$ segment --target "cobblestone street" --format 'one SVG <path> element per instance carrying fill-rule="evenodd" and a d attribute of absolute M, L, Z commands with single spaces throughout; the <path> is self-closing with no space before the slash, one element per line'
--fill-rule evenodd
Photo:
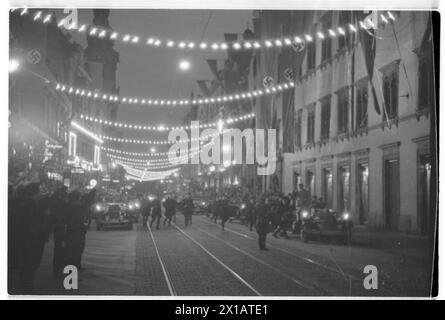
<path fill-rule="evenodd" d="M 269 251 L 258 251 L 256 234 L 237 222 L 229 223 L 225 231 L 204 216 L 195 216 L 192 226 L 183 227 L 183 217 L 178 215 L 177 224 L 157 230 L 145 229 L 139 224 L 131 231 L 101 231 L 91 230 L 87 235 L 87 244 L 83 259 L 83 269 L 80 273 L 79 289 L 67 291 L 51 276 L 52 243 L 47 245 L 43 262 L 37 276 L 36 293 L 41 294 L 123 295 L 162 296 L 303 296 L 321 295 L 352 296 L 369 295 L 374 296 L 415 295 L 428 294 L 428 273 L 425 269 L 426 261 L 382 251 L 355 246 L 349 247 L 335 244 L 317 243 L 304 243 L 294 237 L 289 240 L 268 237 Z M 363 267 L 368 264 L 375 265 L 379 271 L 379 290 L 365 290 L 363 286 Z"/>

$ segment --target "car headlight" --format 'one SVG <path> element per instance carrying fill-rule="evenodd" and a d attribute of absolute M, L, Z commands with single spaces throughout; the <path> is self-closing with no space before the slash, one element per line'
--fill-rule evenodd
<path fill-rule="evenodd" d="M 102 208 L 100 204 L 96 204 L 95 208 L 96 210 L 97 211 L 101 211 Z"/>
<path fill-rule="evenodd" d="M 349 213 L 343 213 L 342 218 L 344 220 L 349 220 L 350 217 Z"/>
<path fill-rule="evenodd" d="M 131 203 L 129 206 L 130 211 L 131 210 L 133 209 L 133 205 Z"/>
<path fill-rule="evenodd" d="M 135 207 L 138 208 L 140 207 L 140 204 L 139 203 L 135 203 Z"/>
<path fill-rule="evenodd" d="M 308 218 L 309 216 L 309 212 L 306 210 L 302 211 L 301 214 L 302 218 Z"/>
<path fill-rule="evenodd" d="M 241 209 L 244 209 L 246 206 L 247 205 L 243 204 L 241 205 Z"/>
<path fill-rule="evenodd" d="M 205 206 L 207 204 L 204 202 L 202 202 L 202 205 Z"/>

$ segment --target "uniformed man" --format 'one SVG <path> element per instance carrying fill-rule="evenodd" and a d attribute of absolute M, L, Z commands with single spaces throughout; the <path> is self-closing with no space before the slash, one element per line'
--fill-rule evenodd
<path fill-rule="evenodd" d="M 190 192 L 187 197 L 184 199 L 182 204 L 184 217 L 185 219 L 185 226 L 191 225 L 192 223 L 192 218 L 194 207 L 193 199 L 192 198 Z"/>
<path fill-rule="evenodd" d="M 172 198 L 169 196 L 165 201 L 163 205 L 165 209 L 165 217 L 163 223 L 164 227 L 167 222 L 169 227 L 171 225 L 172 217 L 175 215 L 176 211 L 177 204 L 176 200 Z"/>
<path fill-rule="evenodd" d="M 160 228 L 160 221 L 162 213 L 161 210 L 161 203 L 159 198 L 157 198 L 153 200 L 153 202 L 151 212 L 151 214 L 150 229 L 156 219 L 156 229 L 159 230 Z"/>
<path fill-rule="evenodd" d="M 266 247 L 266 240 L 267 234 L 269 230 L 269 221 L 268 206 L 266 202 L 265 196 L 262 196 L 259 201 L 255 208 L 255 222 L 256 230 L 258 234 L 258 241 L 260 250 L 268 250 Z"/>

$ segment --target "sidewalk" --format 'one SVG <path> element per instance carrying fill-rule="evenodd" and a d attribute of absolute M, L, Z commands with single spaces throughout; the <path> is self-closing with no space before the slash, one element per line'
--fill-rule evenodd
<path fill-rule="evenodd" d="M 416 258 L 424 258 L 428 259 L 428 255 L 432 249 L 429 249 L 429 241 L 428 237 L 414 234 L 410 234 L 392 231 L 380 228 L 370 228 L 362 226 L 354 226 L 352 234 L 352 240 L 355 245 L 370 247 L 386 251 Z"/>
<path fill-rule="evenodd" d="M 81 263 L 85 270 L 79 272 L 79 281 L 78 290 L 66 290 L 63 286 L 63 280 L 57 280 L 53 277 L 52 270 L 52 265 L 54 242 L 51 240 L 46 244 L 41 264 L 36 274 L 36 278 L 34 286 L 34 294 L 39 295 L 55 295 L 59 294 L 68 295 L 132 295 L 135 291 L 135 275 L 136 251 L 135 247 L 136 239 L 136 231 L 97 231 L 92 229 L 87 232 L 86 246 Z"/>

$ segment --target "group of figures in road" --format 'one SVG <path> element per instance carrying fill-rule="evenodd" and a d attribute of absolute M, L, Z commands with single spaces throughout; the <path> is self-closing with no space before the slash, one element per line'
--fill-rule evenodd
<path fill-rule="evenodd" d="M 194 210 L 194 203 L 190 193 L 182 201 L 178 202 L 174 196 L 169 196 L 162 201 L 162 204 L 160 197 L 146 198 L 139 195 L 141 203 L 142 226 L 147 229 L 149 223 L 150 228 L 153 228 L 154 223 L 156 223 L 156 229 L 160 230 L 160 223 L 162 216 L 162 206 L 164 207 L 164 215 L 163 226 L 170 226 L 173 220 L 175 220 L 176 211 L 179 209 L 184 216 L 185 226 L 192 225 L 192 217 Z"/>

